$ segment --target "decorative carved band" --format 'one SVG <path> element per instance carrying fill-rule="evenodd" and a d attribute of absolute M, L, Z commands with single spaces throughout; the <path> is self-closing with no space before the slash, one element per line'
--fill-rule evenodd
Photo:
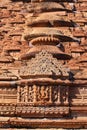
<path fill-rule="evenodd" d="M 32 105 L 43 105 L 41 106 L 46 105 L 68 105 L 68 86 L 59 86 L 61 85 L 57 86 L 40 86 L 32 85 L 30 86 L 26 85 L 24 86 L 18 86 L 18 90 L 17 97 L 18 95 L 17 99 L 17 103 L 29 105 L 31 104 Z"/>
<path fill-rule="evenodd" d="M 16 106 L 14 105 L 6 104 L 8 105 L 4 104 L 0 106 L 0 115 L 6 115 L 4 116 L 9 115 L 15 115 L 16 111 Z"/>
<path fill-rule="evenodd" d="M 27 117 L 27 116 L 32 117 L 53 117 L 51 116 L 55 117 L 59 117 L 60 116 L 69 114 L 69 107 L 30 107 L 26 106 L 24 107 L 18 106 L 16 109 L 17 115 L 22 116 L 20 115 Z"/>
<path fill-rule="evenodd" d="M 8 105 L 4 104 L 0 106 L 0 116 L 4 116 L 2 115 L 6 116 L 10 116 L 8 115 L 12 116 L 16 116 L 14 115 L 21 116 L 25 117 L 23 116 L 28 117 L 53 117 L 51 116 L 55 117 L 59 117 L 60 116 L 69 114 L 69 107 L 66 107 L 62 106 L 64 107 L 57 106 L 59 107 L 54 106 L 53 108 L 53 106 L 45 107 L 47 106 L 43 107 L 38 107 L 38 106 L 36 107 L 32 106 L 28 106 L 14 105 L 6 104 Z"/>

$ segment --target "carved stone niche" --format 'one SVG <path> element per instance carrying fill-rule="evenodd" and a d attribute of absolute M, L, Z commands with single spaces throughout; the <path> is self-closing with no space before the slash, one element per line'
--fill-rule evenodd
<path fill-rule="evenodd" d="M 29 58 L 27 62 L 24 61 L 24 63 L 21 67 L 19 71 L 19 76 L 20 74 L 21 79 L 19 82 L 17 89 L 17 113 L 19 116 L 30 117 L 56 117 L 63 116 L 70 113 L 69 112 L 68 92 L 69 94 L 68 90 L 69 88 L 67 83 L 64 82 L 69 81 L 69 69 L 68 69 L 56 58 L 54 58 L 52 54 L 45 50 L 42 50 L 42 51 L 36 54 L 34 58 Z"/>
<path fill-rule="evenodd" d="M 17 91 L 16 87 L 11 88 L 13 87 L 0 87 L 0 105 L 1 103 L 6 104 L 6 103 L 9 104 L 14 103 L 15 105 L 17 98 Z"/>
<path fill-rule="evenodd" d="M 87 106 L 87 86 L 83 85 L 85 86 L 80 86 L 76 87 L 75 85 L 75 87 L 71 87 L 70 92 L 71 93 L 70 100 L 70 104 L 71 104 L 75 106 L 79 106 L 77 105 L 82 106 Z"/>
<path fill-rule="evenodd" d="M 15 115 L 16 111 L 17 96 L 17 88 L 13 86 L 11 86 L 8 84 L 9 85 L 4 84 L 4 86 L 0 86 L 0 116 L 9 116 L 9 115 L 11 116 Z"/>
<path fill-rule="evenodd" d="M 47 117 L 52 116 L 56 117 L 61 116 L 68 114 L 69 114 L 69 110 L 68 103 L 69 105 L 68 98 L 68 86 L 52 85 L 23 85 L 25 86 L 20 85 L 18 86 L 17 97 L 18 95 L 17 100 L 17 114 L 20 115 L 32 117 L 39 117 L 37 116 L 41 117 L 45 116 Z"/>

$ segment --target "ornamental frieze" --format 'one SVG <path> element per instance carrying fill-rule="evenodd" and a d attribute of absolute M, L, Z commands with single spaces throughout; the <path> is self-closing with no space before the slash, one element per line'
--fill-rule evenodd
<path fill-rule="evenodd" d="M 68 99 L 69 92 L 68 90 L 68 86 L 59 86 L 61 85 L 55 86 L 57 85 L 53 86 L 46 86 L 42 85 L 44 86 L 34 85 L 30 86 L 26 85 L 24 86 L 18 86 L 17 97 L 18 95 L 17 99 L 17 103 L 29 105 L 29 104 L 32 105 L 38 105 L 42 106 L 49 105 L 55 105 L 53 106 L 57 105 L 55 106 L 60 105 L 67 105 L 69 104 Z"/>

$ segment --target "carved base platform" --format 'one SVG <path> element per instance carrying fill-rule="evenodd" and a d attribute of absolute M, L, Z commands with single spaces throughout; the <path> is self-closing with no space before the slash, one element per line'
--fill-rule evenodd
<path fill-rule="evenodd" d="M 78 82 L 74 82 L 74 84 L 70 84 L 63 81 L 64 82 L 59 82 L 59 80 L 50 80 L 50 83 L 44 83 L 45 81 L 40 79 L 40 80 L 39 84 L 37 80 L 33 80 L 34 83 L 32 83 L 32 80 L 28 79 L 30 80 L 22 80 L 18 83 L 17 81 L 15 85 L 13 84 L 7 84 L 7 86 L 1 84 L 0 89 L 0 98 L 1 96 L 0 103 L 0 128 L 48 128 L 87 128 L 87 86 L 86 86 L 82 83 L 83 84 L 78 84 Z"/>
<path fill-rule="evenodd" d="M 40 119 L 31 119 L 27 118 L 29 119 L 21 118 L 10 118 L 10 119 L 6 121 L 6 119 L 5 119 L 2 121 L 0 121 L 0 127 L 2 127 L 7 128 L 8 125 L 8 128 L 20 128 L 20 127 L 25 128 L 87 128 L 87 118 L 85 119 L 49 119 L 51 118 L 47 119 L 48 118 Z"/>

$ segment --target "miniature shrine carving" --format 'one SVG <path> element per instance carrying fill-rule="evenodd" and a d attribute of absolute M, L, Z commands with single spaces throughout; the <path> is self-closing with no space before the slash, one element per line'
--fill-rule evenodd
<path fill-rule="evenodd" d="M 82 0 L 44 0 L 7 0 L 5 1 L 1 0 L 0 3 L 0 128 L 10 129 L 11 128 L 23 128 L 27 129 L 36 128 L 66 128 L 73 129 L 87 128 L 87 39 L 86 41 L 87 35 L 86 36 L 87 30 L 87 10 L 86 6 L 87 4 L 86 0 L 82 1 Z"/>

